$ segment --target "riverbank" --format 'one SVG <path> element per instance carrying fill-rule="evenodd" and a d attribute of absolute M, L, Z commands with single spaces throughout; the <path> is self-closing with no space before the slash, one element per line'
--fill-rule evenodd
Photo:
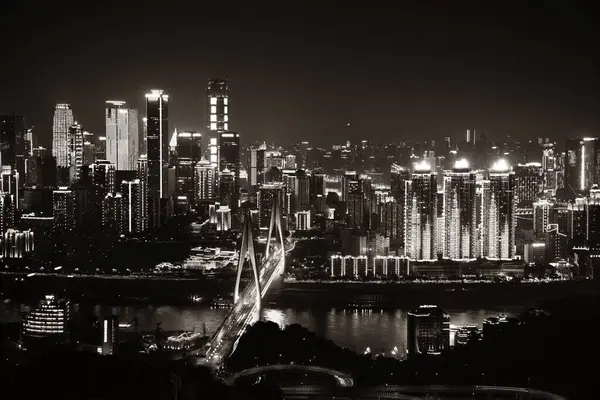
<path fill-rule="evenodd" d="M 443 308 L 502 307 L 509 308 L 517 306 L 534 307 L 541 302 L 572 295 L 591 295 L 600 294 L 600 285 L 599 281 L 586 280 L 582 281 L 559 281 L 543 283 L 427 283 L 402 284 L 394 283 L 346 283 L 286 282 L 280 290 L 270 293 L 267 298 L 268 303 L 277 307 L 304 306 L 313 308 L 324 307 L 345 307 L 385 309 L 416 307 L 421 304 L 436 304 Z"/>
<path fill-rule="evenodd" d="M 540 302 L 577 294 L 600 294 L 600 282 L 589 280 L 577 281 L 559 281 L 532 283 L 431 282 L 425 283 L 361 282 L 357 283 L 343 282 L 280 282 L 273 285 L 264 302 L 282 308 L 296 307 L 315 308 L 364 308 L 383 309 L 412 308 L 422 304 L 435 304 L 447 309 L 496 308 L 511 308 L 517 306 L 534 306 Z M 222 275 L 218 277 L 201 276 L 193 277 L 152 276 L 36 274 L 32 276 L 22 274 L 0 273 L 0 283 L 3 294 L 16 300 L 37 299 L 49 292 L 60 293 L 74 300 L 84 299 L 100 303 L 121 304 L 134 302 L 177 305 L 211 301 L 218 299 L 225 304 L 232 296 L 234 281 L 232 276 Z"/>

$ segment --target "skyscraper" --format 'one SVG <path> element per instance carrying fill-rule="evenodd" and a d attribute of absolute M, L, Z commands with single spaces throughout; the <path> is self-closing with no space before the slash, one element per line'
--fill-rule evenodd
<path fill-rule="evenodd" d="M 139 154 L 139 137 L 138 114 L 137 109 L 129 109 L 124 101 L 107 101 L 105 110 L 106 134 L 106 158 L 110 161 L 115 164 L 117 170 L 135 170 Z"/>
<path fill-rule="evenodd" d="M 8 165 L 17 170 L 19 174 L 23 179 L 25 175 L 25 157 L 27 153 L 26 140 L 27 131 L 25 127 L 25 117 L 13 115 L 4 115 L 0 116 L 0 165 Z"/>
<path fill-rule="evenodd" d="M 482 241 L 482 251 L 484 257 L 492 259 L 512 259 L 515 254 L 515 232 L 516 228 L 515 219 L 515 176 L 511 169 L 509 164 L 504 160 L 498 160 L 492 167 L 489 172 L 489 185 L 484 185 L 482 197 L 482 210 L 483 214 L 482 221 L 483 230 Z"/>
<path fill-rule="evenodd" d="M 72 184 L 78 181 L 81 175 L 81 170 L 83 166 L 83 158 L 84 142 L 82 125 L 76 122 L 69 127 L 69 144 L 68 148 L 69 154 L 69 164 L 70 168 L 69 175 L 69 182 Z"/>
<path fill-rule="evenodd" d="M 477 238 L 476 233 L 476 173 L 470 170 L 468 162 L 464 160 L 458 160 L 451 171 L 447 171 L 444 177 L 443 213 L 444 219 L 444 236 L 443 251 L 444 257 L 452 259 L 464 259 L 475 258 L 476 242 Z"/>
<path fill-rule="evenodd" d="M 436 244 L 437 193 L 437 175 L 432 169 L 431 165 L 426 162 L 422 162 L 415 165 L 412 173 L 411 180 L 406 182 L 407 187 L 406 194 L 406 198 L 405 241 L 405 253 L 407 257 L 417 260 L 429 260 L 436 259 L 438 251 Z"/>
<path fill-rule="evenodd" d="M 166 193 L 167 175 L 166 171 L 169 152 L 168 113 L 168 104 L 169 96 L 161 90 L 152 90 L 150 94 L 146 94 L 147 136 L 148 179 L 149 191 L 149 195 L 156 197 L 163 198 Z"/>
<path fill-rule="evenodd" d="M 73 112 L 69 104 L 56 104 L 54 112 L 53 123 L 53 131 L 52 154 L 56 159 L 58 167 L 69 167 L 69 128 L 74 122 Z"/>
<path fill-rule="evenodd" d="M 212 199 L 216 197 L 215 193 L 216 187 L 216 180 L 217 176 L 216 172 L 216 168 L 212 166 L 210 162 L 206 160 L 200 160 L 195 167 L 195 175 L 194 182 L 195 186 L 194 191 L 194 200 L 195 202 Z"/>
<path fill-rule="evenodd" d="M 404 246 L 405 228 L 405 213 L 406 187 L 406 182 L 410 180 L 411 174 L 409 169 L 395 163 L 391 167 L 391 174 L 390 183 L 391 195 L 395 200 L 399 208 L 398 217 L 398 226 L 397 230 L 398 234 L 397 241 L 402 247 Z"/>
<path fill-rule="evenodd" d="M 199 161 L 202 157 L 202 135 L 200 132 L 190 131 L 183 132 L 178 132 L 177 137 L 177 142 L 176 146 L 177 156 L 181 158 L 189 158 L 194 164 Z"/>
<path fill-rule="evenodd" d="M 237 210 L 237 203 L 240 186 L 239 182 L 240 176 L 240 141 L 238 133 L 230 132 L 219 132 L 219 171 L 223 172 L 226 170 L 230 171 L 234 177 L 234 183 L 232 203 L 230 207 L 233 211 Z"/>
<path fill-rule="evenodd" d="M 579 139 L 569 139 L 566 143 L 566 148 L 564 168 L 564 186 L 568 193 L 573 197 L 575 191 L 583 191 L 590 188 L 593 184 L 598 183 L 599 175 L 598 167 L 600 152 L 600 140 L 597 138 L 586 137 Z"/>
<path fill-rule="evenodd" d="M 250 171 L 250 185 L 253 186 L 264 183 L 264 176 L 267 169 L 266 164 L 266 146 L 263 142 L 258 148 L 251 148 Z"/>
<path fill-rule="evenodd" d="M 206 90 L 207 104 L 206 117 L 207 115 L 207 127 L 209 131 L 214 132 L 229 131 L 229 120 L 228 107 L 229 93 L 227 81 L 222 79 L 210 79 Z"/>

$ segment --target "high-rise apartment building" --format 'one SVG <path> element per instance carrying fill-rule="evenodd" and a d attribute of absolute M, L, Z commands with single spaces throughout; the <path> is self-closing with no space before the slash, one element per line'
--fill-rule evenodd
<path fill-rule="evenodd" d="M 84 152 L 84 137 L 82 125 L 76 122 L 69 127 L 69 144 L 68 148 L 69 154 L 69 182 L 72 184 L 79 181 L 82 172 Z"/>
<path fill-rule="evenodd" d="M 69 167 L 69 128 L 74 122 L 73 112 L 69 104 L 56 104 L 54 112 L 53 123 L 52 155 L 56 158 L 57 166 L 60 167 Z"/>
<path fill-rule="evenodd" d="M 107 101 L 105 111 L 106 141 L 106 159 L 115 164 L 117 170 L 135 170 L 139 154 L 139 122 L 138 109 L 129 109 L 124 101 Z"/>
<path fill-rule="evenodd" d="M 482 240 L 482 256 L 491 259 L 511 259 L 514 257 L 516 248 L 515 243 L 516 218 L 515 211 L 516 206 L 515 201 L 515 176 L 511 169 L 509 164 L 504 160 L 498 160 L 492 167 L 489 172 L 489 185 L 484 185 L 482 197 L 482 225 L 483 229 Z"/>
<path fill-rule="evenodd" d="M 477 236 L 476 231 L 476 173 L 470 169 L 467 160 L 458 160 L 451 171 L 446 171 L 444 178 L 443 201 L 444 232 L 443 236 L 443 252 L 444 258 L 449 258 L 454 260 L 475 258 Z"/>
<path fill-rule="evenodd" d="M 410 180 L 411 176 L 411 172 L 410 169 L 394 163 L 391 167 L 390 190 L 390 195 L 394 198 L 396 203 L 399 208 L 397 224 L 398 224 L 397 232 L 398 232 L 397 242 L 402 246 L 404 246 L 405 236 L 405 213 L 406 187 L 406 182 Z"/>
<path fill-rule="evenodd" d="M 570 139 L 566 141 L 564 169 L 564 187 L 570 196 L 575 198 L 575 193 L 589 189 L 593 184 L 598 183 L 599 176 L 600 152 L 600 140 L 597 138 L 585 137 L 580 139 Z"/>
<path fill-rule="evenodd" d="M 162 198 L 166 195 L 167 185 L 167 172 L 169 151 L 168 116 L 168 108 L 169 96 L 162 90 L 152 90 L 150 94 L 146 94 L 147 138 L 146 137 L 147 147 L 148 173 L 149 196 L 154 197 Z"/>
<path fill-rule="evenodd" d="M 524 205 L 529 206 L 538 199 L 543 190 L 544 185 L 542 163 L 531 162 L 524 164 L 519 164 L 513 168 L 515 175 L 515 188 L 516 204 L 520 206 L 520 207 Z"/>
<path fill-rule="evenodd" d="M 405 211 L 406 215 L 405 224 L 405 255 L 410 258 L 416 260 L 432 260 L 437 258 L 438 251 L 436 242 L 437 208 L 437 174 L 432 169 L 431 165 L 426 162 L 420 162 L 415 165 L 411 176 L 411 180 L 406 182 L 407 187 L 406 192 L 406 203 Z"/>
<path fill-rule="evenodd" d="M 200 160 L 195 167 L 195 176 L 194 181 L 195 185 L 194 192 L 194 200 L 195 202 L 213 199 L 216 197 L 216 183 L 217 175 L 216 168 L 207 160 Z"/>

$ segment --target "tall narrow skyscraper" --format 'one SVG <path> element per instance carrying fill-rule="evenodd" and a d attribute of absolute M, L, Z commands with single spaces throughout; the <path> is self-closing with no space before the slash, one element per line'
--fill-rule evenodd
<path fill-rule="evenodd" d="M 405 241 L 405 252 L 406 256 L 414 260 L 432 260 L 437 258 L 436 233 L 437 203 L 437 174 L 427 162 L 424 161 L 415 165 L 412 173 L 411 180 L 406 182 L 407 187 L 406 192 L 406 198 Z"/>
<path fill-rule="evenodd" d="M 207 118 L 207 127 L 209 131 L 214 132 L 229 131 L 229 119 L 228 106 L 229 94 L 227 81 L 222 79 L 210 79 L 206 90 L 207 104 L 206 116 Z"/>
<path fill-rule="evenodd" d="M 511 170 L 510 165 L 504 160 L 500 160 L 493 165 L 489 172 L 489 185 L 485 185 L 482 197 L 482 206 L 483 215 L 482 220 L 484 233 L 482 236 L 483 243 L 482 244 L 483 256 L 490 259 L 512 259 L 515 254 L 515 232 L 516 228 L 515 219 L 515 174 Z"/>
<path fill-rule="evenodd" d="M 83 161 L 84 141 L 82 125 L 76 122 L 69 128 L 69 144 L 68 148 L 69 152 L 69 183 L 72 184 L 76 182 L 80 179 L 83 165 Z"/>
<path fill-rule="evenodd" d="M 444 178 L 443 207 L 444 224 L 443 244 L 443 257 L 456 260 L 476 258 L 476 242 L 476 176 L 475 172 L 470 170 L 468 162 L 464 160 L 458 160 L 451 171 L 446 171 Z"/>
<path fill-rule="evenodd" d="M 226 170 L 230 171 L 234 177 L 234 183 L 232 203 L 229 206 L 233 211 L 237 210 L 237 205 L 240 187 L 240 139 L 238 133 L 230 132 L 221 132 L 219 135 L 219 171 L 223 172 Z"/>
<path fill-rule="evenodd" d="M 63 104 L 56 104 L 54 112 L 53 123 L 53 131 L 52 154 L 56 159 L 58 167 L 69 167 L 69 128 L 74 122 L 73 112 L 70 105 L 62 103 Z"/>
<path fill-rule="evenodd" d="M 168 104 L 169 96 L 161 90 L 152 90 L 150 94 L 146 94 L 147 137 L 146 141 L 147 145 L 148 175 L 149 195 L 162 198 L 166 195 L 167 175 L 166 171 L 169 152 L 168 108 Z"/>
<path fill-rule="evenodd" d="M 105 113 L 106 131 L 106 156 L 108 160 L 115 164 L 117 170 L 135 170 L 139 156 L 139 134 L 138 113 L 137 109 L 129 109 L 124 101 L 107 101 Z"/>

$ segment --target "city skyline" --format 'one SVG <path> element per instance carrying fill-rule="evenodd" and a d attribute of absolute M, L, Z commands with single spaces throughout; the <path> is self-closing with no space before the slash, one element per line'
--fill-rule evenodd
<path fill-rule="evenodd" d="M 306 9 L 297 9 L 294 18 L 275 8 L 260 16 L 262 9 L 238 11 L 224 9 L 233 28 L 230 32 L 219 32 L 217 21 L 206 20 L 201 29 L 193 30 L 189 19 L 212 11 L 193 5 L 164 7 L 165 25 L 159 36 L 148 34 L 154 43 L 164 47 L 164 56 L 150 63 L 140 18 L 125 25 L 124 14 L 111 19 L 111 27 L 120 30 L 132 45 L 115 50 L 123 62 L 118 65 L 103 57 L 106 45 L 99 41 L 101 26 L 88 23 L 94 9 L 69 7 L 57 15 L 42 6 L 44 17 L 9 2 L 2 38 L 16 39 L 17 51 L 4 67 L 15 79 L 8 82 L 0 107 L 3 112 L 26 116 L 46 147 L 50 140 L 51 123 L 49 115 L 55 103 L 71 103 L 77 118 L 89 131 L 99 134 L 103 130 L 102 103 L 112 98 L 124 99 L 133 108 L 144 110 L 144 92 L 159 86 L 172 96 L 171 125 L 179 130 L 204 130 L 205 82 L 211 78 L 226 78 L 232 89 L 232 128 L 249 142 L 259 140 L 287 142 L 301 136 L 327 145 L 348 139 L 355 142 L 368 137 L 380 142 L 392 134 L 398 141 L 425 136 L 440 140 L 461 135 L 465 127 L 474 126 L 494 140 L 511 135 L 516 138 L 546 136 L 558 139 L 567 136 L 583 136 L 582 131 L 598 132 L 597 54 L 591 46 L 593 12 L 567 4 L 538 6 L 530 15 L 522 7 L 506 5 L 497 11 L 491 7 L 440 9 L 409 5 L 397 10 L 373 9 L 335 11 L 324 6 L 318 18 Z M 69 36 L 74 52 L 45 50 L 43 37 L 50 28 Z M 29 20 L 32 31 L 13 36 L 16 23 Z M 156 16 L 150 7 L 142 13 L 149 20 Z M 39 68 L 55 65 L 48 73 L 39 74 Z M 23 54 L 31 61 L 23 65 L 17 61 Z M 132 3 L 122 7 L 138 15 Z M 75 37 L 70 32 L 85 24 Z M 84 55 L 73 62 L 73 54 Z M 215 36 L 214 46 L 207 43 Z M 358 24 L 365 29 L 352 30 Z M 511 25 L 508 18 L 517 16 Z"/>

